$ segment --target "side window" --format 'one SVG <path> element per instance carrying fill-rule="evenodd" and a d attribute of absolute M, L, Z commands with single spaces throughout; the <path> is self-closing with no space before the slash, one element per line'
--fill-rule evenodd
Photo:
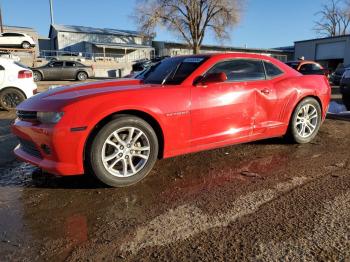
<path fill-rule="evenodd" d="M 1 64 L 0 66 L 0 71 L 6 70 L 5 69 Z"/>
<path fill-rule="evenodd" d="M 22 34 L 16 33 L 4 33 L 3 36 L 10 37 L 19 37 L 24 36 Z"/>
<path fill-rule="evenodd" d="M 52 62 L 52 67 L 63 67 L 63 62 L 54 62 L 53 64 Z"/>
<path fill-rule="evenodd" d="M 268 78 L 273 78 L 282 74 L 283 74 L 283 71 L 276 66 L 269 62 L 265 62 L 264 60 L 265 71 L 266 69 L 266 74 Z"/>
<path fill-rule="evenodd" d="M 75 67 L 76 65 L 76 63 L 72 62 L 65 62 L 65 66 L 68 67 Z"/>
<path fill-rule="evenodd" d="M 220 62 L 210 69 L 207 73 L 219 73 L 223 72 L 227 75 L 228 81 L 244 81 L 261 80 L 265 80 L 265 72 L 262 61 L 258 60 L 240 59 L 236 59 L 234 60 Z"/>
<path fill-rule="evenodd" d="M 300 68 L 299 70 L 302 72 L 308 72 L 313 70 L 313 64 L 303 64 Z"/>
<path fill-rule="evenodd" d="M 312 70 L 316 71 L 321 70 L 321 69 L 320 65 L 316 64 L 312 64 Z"/>

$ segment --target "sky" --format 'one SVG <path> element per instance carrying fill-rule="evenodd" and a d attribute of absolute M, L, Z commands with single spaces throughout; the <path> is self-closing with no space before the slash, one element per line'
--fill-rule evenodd
<path fill-rule="evenodd" d="M 213 35 L 209 33 L 204 40 L 204 44 L 214 44 L 236 46 L 238 47 L 245 46 L 253 48 L 269 48 L 293 45 L 294 41 L 303 40 L 318 37 L 312 29 L 317 18 L 316 14 L 320 9 L 323 4 L 330 0 L 246 0 L 244 9 L 240 23 L 230 31 L 231 40 L 223 42 L 218 41 Z M 112 28 L 130 30 L 138 30 L 137 26 L 131 17 L 133 14 L 137 0 L 53 0 L 54 4 L 54 18 L 56 24 L 71 25 L 77 25 L 106 28 Z M 0 0 L 2 11 L 4 25 L 32 27 L 36 29 L 41 36 L 48 36 L 50 22 L 49 5 L 49 0 Z M 156 40 L 165 41 L 175 41 L 179 42 L 183 41 L 164 29 L 160 28 L 156 32 Z"/>

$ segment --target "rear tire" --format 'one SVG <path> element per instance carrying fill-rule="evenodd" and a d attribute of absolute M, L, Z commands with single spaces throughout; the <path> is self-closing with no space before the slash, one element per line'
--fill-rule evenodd
<path fill-rule="evenodd" d="M 309 97 L 304 99 L 299 103 L 295 109 L 291 118 L 287 135 L 293 142 L 301 144 L 310 142 L 314 139 L 318 132 L 321 125 L 322 119 L 322 112 L 321 107 L 318 101 L 313 98 Z"/>
<path fill-rule="evenodd" d="M 79 72 L 76 77 L 77 80 L 80 81 L 85 81 L 88 77 L 87 73 L 85 72 Z"/>
<path fill-rule="evenodd" d="M 24 94 L 19 90 L 15 88 L 7 88 L 0 93 L 0 104 L 3 109 L 10 111 L 10 110 L 14 110 L 17 106 L 19 104 L 25 100 L 26 98 Z"/>
<path fill-rule="evenodd" d="M 29 42 L 25 41 L 23 43 L 22 41 L 21 47 L 24 49 L 28 49 L 32 46 L 31 45 Z"/>
<path fill-rule="evenodd" d="M 99 131 L 93 139 L 90 149 L 88 149 L 88 160 L 95 176 L 103 183 L 115 187 L 122 187 L 129 186 L 138 182 L 147 176 L 153 167 L 157 159 L 159 149 L 157 136 L 151 126 L 142 119 L 134 116 L 126 115 L 121 115 L 108 123 Z"/>
<path fill-rule="evenodd" d="M 35 82 L 43 81 L 42 80 L 43 78 L 41 73 L 38 71 L 33 71 L 33 78 Z"/>

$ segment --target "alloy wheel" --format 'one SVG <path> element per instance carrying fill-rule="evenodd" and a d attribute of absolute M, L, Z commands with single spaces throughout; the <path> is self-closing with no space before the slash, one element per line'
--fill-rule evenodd
<path fill-rule="evenodd" d="M 310 104 L 305 104 L 305 105 L 301 107 L 297 114 L 296 120 L 295 122 L 295 126 L 298 133 L 302 138 L 306 138 L 312 135 L 316 129 L 317 128 L 318 120 L 318 114 L 317 110 L 314 105 Z"/>
<path fill-rule="evenodd" d="M 20 96 L 14 93 L 6 93 L 2 98 L 2 103 L 8 108 L 15 108 L 17 105 L 21 103 L 21 101 L 22 101 Z"/>
<path fill-rule="evenodd" d="M 149 141 L 145 133 L 136 127 L 123 127 L 111 133 L 105 141 L 102 148 L 101 156 L 103 164 L 107 171 L 114 176 L 121 177 L 129 177 L 138 173 L 146 164 L 149 158 L 151 149 Z"/>

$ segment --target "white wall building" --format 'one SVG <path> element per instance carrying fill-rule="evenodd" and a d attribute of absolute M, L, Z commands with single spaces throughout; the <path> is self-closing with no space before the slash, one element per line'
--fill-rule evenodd
<path fill-rule="evenodd" d="M 49 35 L 50 40 L 51 38 L 51 49 L 61 51 L 82 53 L 85 57 L 94 56 L 98 59 L 116 60 L 124 62 L 128 62 L 140 59 L 151 58 L 154 54 L 154 50 L 152 47 L 152 37 L 146 36 L 139 32 L 135 31 L 113 29 L 88 27 L 82 26 L 60 25 L 51 25 Z"/>
<path fill-rule="evenodd" d="M 298 41 L 295 42 L 295 59 L 303 57 L 307 60 L 313 60 L 319 62 L 327 68 L 331 69 L 335 69 L 339 63 L 350 64 L 350 35 L 345 35 L 343 36 L 331 37 Z"/>
<path fill-rule="evenodd" d="M 271 56 L 276 58 L 284 62 L 285 62 L 293 58 L 294 54 L 294 50 L 289 48 L 264 49 L 258 48 L 254 48 L 234 47 L 230 46 L 208 45 L 202 45 L 200 53 L 205 53 L 228 52 L 241 52 L 250 53 L 263 54 Z M 153 47 L 155 48 L 155 52 L 157 56 L 169 56 L 184 55 L 188 55 L 193 53 L 192 49 L 185 43 L 168 42 L 160 41 L 153 41 Z"/>

